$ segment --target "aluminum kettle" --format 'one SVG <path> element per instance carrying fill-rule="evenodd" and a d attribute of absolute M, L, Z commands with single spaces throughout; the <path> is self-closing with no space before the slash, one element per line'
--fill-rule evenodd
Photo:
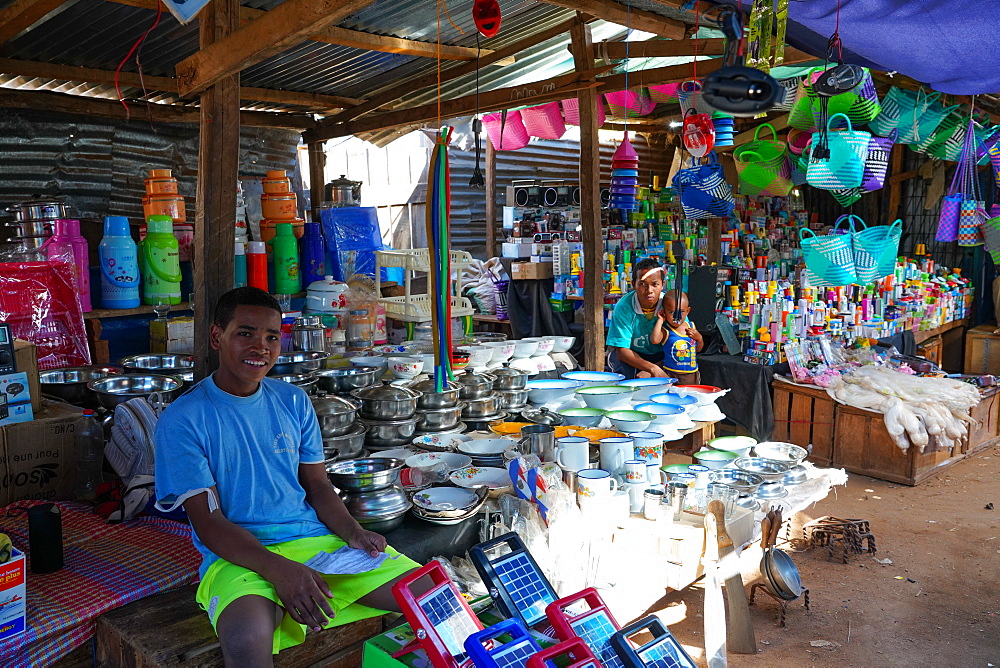
<path fill-rule="evenodd" d="M 360 181 L 352 181 L 346 178 L 344 174 L 339 178 L 331 181 L 324 186 L 324 194 L 323 205 L 327 207 L 335 207 L 356 206 L 360 205 L 360 190 L 363 183 Z"/>

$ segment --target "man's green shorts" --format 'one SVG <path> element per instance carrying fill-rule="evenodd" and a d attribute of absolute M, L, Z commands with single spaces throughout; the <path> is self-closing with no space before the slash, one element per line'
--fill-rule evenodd
<path fill-rule="evenodd" d="M 322 575 L 334 595 L 330 603 L 335 615 L 324 628 L 329 628 L 380 615 L 382 611 L 357 603 L 359 599 L 383 585 L 420 566 L 417 563 L 388 546 L 385 551 L 393 558 L 386 559 L 378 569 L 355 575 Z M 274 586 L 255 572 L 220 559 L 209 567 L 197 590 L 196 601 L 207 612 L 214 628 L 223 610 L 236 599 L 248 595 L 259 595 L 281 605 Z M 304 563 L 321 551 L 333 552 L 347 544 L 334 534 L 326 536 L 304 538 L 266 546 L 268 550 L 294 561 Z M 280 650 L 300 644 L 304 641 L 307 627 L 296 622 L 286 612 L 274 634 L 273 651 L 276 655 Z"/>

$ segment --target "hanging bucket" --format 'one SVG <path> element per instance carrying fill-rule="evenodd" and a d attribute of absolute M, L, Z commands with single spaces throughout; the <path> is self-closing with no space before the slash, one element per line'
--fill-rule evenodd
<path fill-rule="evenodd" d="M 483 125 L 495 150 L 517 150 L 528 145 L 530 138 L 518 110 L 503 112 L 491 113 L 483 116 Z"/>

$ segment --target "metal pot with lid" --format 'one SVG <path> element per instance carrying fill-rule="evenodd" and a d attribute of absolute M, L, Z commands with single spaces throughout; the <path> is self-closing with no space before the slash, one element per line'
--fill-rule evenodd
<path fill-rule="evenodd" d="M 521 411 L 520 414 L 525 420 L 537 424 L 551 426 L 561 426 L 564 422 L 564 417 L 546 407 L 542 407 L 538 409 L 526 409 Z"/>
<path fill-rule="evenodd" d="M 505 363 L 502 367 L 492 370 L 491 374 L 495 377 L 493 388 L 499 390 L 522 390 L 526 388 L 526 384 L 529 378 L 529 374 L 519 369 L 510 368 L 509 364 Z"/>
<path fill-rule="evenodd" d="M 485 398 L 490 395 L 493 389 L 496 377 L 490 374 L 480 374 L 465 372 L 455 380 L 460 386 L 460 398 L 464 400 L 477 399 Z"/>
<path fill-rule="evenodd" d="M 361 181 L 353 181 L 348 179 L 342 174 L 340 178 L 332 180 L 324 186 L 324 197 L 323 206 L 328 207 L 335 207 L 356 206 L 360 205 L 360 189 L 363 184 Z"/>
<path fill-rule="evenodd" d="M 53 220 L 61 218 L 74 218 L 68 205 L 63 201 L 57 198 L 44 198 L 37 196 L 33 199 L 24 201 L 7 208 L 7 212 L 13 214 L 17 222 L 22 222 L 48 220 Z"/>
<path fill-rule="evenodd" d="M 352 391 L 351 395 L 361 401 L 361 415 L 371 420 L 403 420 L 413 416 L 417 407 L 417 402 L 421 395 L 419 392 L 406 387 L 384 384 Z"/>
<path fill-rule="evenodd" d="M 430 409 L 439 409 L 457 406 L 459 402 L 461 387 L 458 383 L 451 381 L 445 382 L 443 391 L 437 391 L 434 379 L 430 378 L 412 383 L 408 387 L 422 394 L 418 401 L 418 408 L 425 410 Z"/>
<path fill-rule="evenodd" d="M 353 426 L 359 406 L 354 402 L 328 393 L 321 393 L 312 399 L 312 404 L 317 416 L 323 438 L 326 439 L 347 434 Z"/>

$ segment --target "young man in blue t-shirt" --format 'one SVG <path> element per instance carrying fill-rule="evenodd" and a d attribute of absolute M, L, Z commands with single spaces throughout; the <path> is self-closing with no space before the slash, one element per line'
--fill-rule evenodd
<path fill-rule="evenodd" d="M 194 530 L 193 541 L 203 556 L 197 598 L 219 635 L 226 666 L 273 666 L 272 653 L 303 642 L 307 626 L 314 631 L 398 610 L 390 586 L 419 565 L 387 546 L 384 537 L 361 527 L 351 516 L 326 476 L 320 429 L 308 396 L 298 387 L 265 377 L 280 355 L 281 310 L 274 298 L 262 290 L 246 287 L 230 291 L 219 299 L 210 333 L 212 348 L 219 351 L 219 368 L 170 405 L 158 421 L 154 437 L 157 506 L 167 511 L 183 505 Z M 321 551 L 332 552 L 345 546 L 366 551 L 373 558 L 386 551 L 391 557 L 372 570 L 355 575 L 324 575 L 303 564 Z"/>
<path fill-rule="evenodd" d="M 627 378 L 664 377 L 668 375 L 661 365 L 663 358 L 663 346 L 652 343 L 651 336 L 657 326 L 656 315 L 660 309 L 665 278 L 664 269 L 655 258 L 647 258 L 638 262 L 633 271 L 633 291 L 623 296 L 614 308 L 606 342 L 609 350 L 607 367 L 611 371 L 623 374 Z"/>

